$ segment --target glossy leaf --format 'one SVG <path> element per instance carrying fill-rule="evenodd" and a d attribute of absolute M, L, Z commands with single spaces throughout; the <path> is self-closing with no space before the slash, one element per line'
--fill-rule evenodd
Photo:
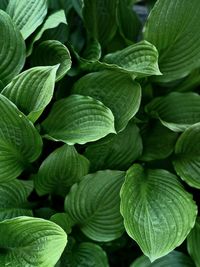
<path fill-rule="evenodd" d="M 181 184 L 175 175 L 165 170 L 159 169 L 144 169 L 140 164 L 134 164 L 127 172 L 126 178 L 121 190 L 121 212 L 124 218 L 124 222 L 127 233 L 137 242 L 144 254 L 150 258 L 151 262 L 166 255 L 183 242 L 194 225 L 197 212 L 197 208 L 190 194 L 186 192 Z"/>
<path fill-rule="evenodd" d="M 0 41 L 0 52 L 1 50 L 0 57 L 0 80 L 4 85 L 11 81 L 13 77 L 19 73 L 23 67 L 25 60 L 25 43 L 19 31 L 11 19 L 9 15 L 4 12 L 5 11 L 0 10 L 0 32 L 1 36 Z"/>
<path fill-rule="evenodd" d="M 109 71 L 102 72 L 97 72 L 88 74 L 84 76 L 74 84 L 73 93 L 83 95 L 87 95 L 101 101 L 105 105 L 112 110 L 115 120 L 115 126 L 117 131 L 123 130 L 126 126 L 129 120 L 136 114 L 138 110 L 140 105 L 141 95 L 141 88 L 139 84 L 133 80 L 130 76 L 126 74 Z"/>
<path fill-rule="evenodd" d="M 88 173 L 89 165 L 89 161 L 83 156 L 79 154 L 74 147 L 66 144 L 52 152 L 43 162 L 39 169 L 38 173 L 35 177 L 34 181 L 36 190 L 39 195 L 44 195 L 50 193 L 54 193 L 59 194 L 65 196 L 70 186 L 78 181 L 80 178 Z"/>
<path fill-rule="evenodd" d="M 115 133 L 114 124 L 114 118 L 112 112 L 99 101 L 87 96 L 76 95 L 72 95 L 67 98 L 59 100 L 54 104 L 52 109 L 49 115 L 46 119 L 42 124 L 43 130 L 46 132 L 45 137 L 57 141 L 62 141 L 70 145 L 77 143 L 79 144 L 83 144 L 88 142 L 95 141 L 111 133 Z"/>
<path fill-rule="evenodd" d="M 19 75 L 14 78 L 11 83 L 7 85 L 2 92 L 2 94 L 12 101 L 31 121 L 35 122 L 52 99 L 54 88 L 56 73 L 58 66 L 53 67 L 49 66 L 47 67 L 37 67 L 29 69 L 25 71 Z"/>
<path fill-rule="evenodd" d="M 57 225 L 52 222 L 41 219 L 28 217 L 22 216 L 24 217 L 13 218 L 15 219 L 6 220 L 0 223 L 0 236 L 1 234 L 0 247 L 1 251 L 0 262 L 1 266 L 6 266 L 9 264 L 10 267 L 19 267 L 26 266 L 35 267 L 39 266 L 44 267 L 53 267 L 56 263 L 61 255 L 66 245 L 67 241 L 67 237 L 64 231 Z"/>
<path fill-rule="evenodd" d="M 200 4 L 199 0 L 158 0 L 151 12 L 145 27 L 144 30 L 144 38 L 156 46 L 159 53 L 159 65 L 163 76 L 156 77 L 155 80 L 161 82 L 167 82 L 182 78 L 190 73 L 191 71 L 200 66 L 200 34 L 198 30 L 199 28 Z"/>
<path fill-rule="evenodd" d="M 181 178 L 191 186 L 196 188 L 200 188 L 200 175 L 199 177 L 200 169 L 200 141 L 199 143 L 200 137 L 200 123 L 198 123 L 193 125 L 184 132 L 179 138 L 177 142 L 175 147 L 175 151 L 174 166 L 177 173 Z"/>
<path fill-rule="evenodd" d="M 124 172 L 118 171 L 113 171 L 107 170 L 105 171 L 100 171 L 96 173 L 88 175 L 82 178 L 79 183 L 73 185 L 70 191 L 65 200 L 65 210 L 74 223 L 79 225 L 80 228 L 83 233 L 90 238 L 97 241 L 108 241 L 113 240 L 121 236 L 124 230 L 122 218 L 120 214 L 119 205 L 120 203 L 119 192 L 124 179 Z"/>
<path fill-rule="evenodd" d="M 196 265 L 196 267 L 199 267 L 200 265 L 199 251 L 200 243 L 200 218 L 198 217 L 196 221 L 195 227 L 193 228 L 187 238 L 187 244 L 188 252 L 194 261 Z"/>

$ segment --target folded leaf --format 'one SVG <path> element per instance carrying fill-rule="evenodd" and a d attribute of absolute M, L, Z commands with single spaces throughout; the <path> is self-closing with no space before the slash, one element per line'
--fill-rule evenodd
<path fill-rule="evenodd" d="M 24 266 L 35 267 L 54 267 L 56 263 L 60 257 L 66 245 L 67 241 L 67 237 L 64 231 L 59 226 L 52 222 L 43 219 L 27 217 L 23 216 L 24 217 L 13 218 L 15 219 L 6 220 L 0 223 L 0 251 L 1 249 L 0 264 L 2 266 L 6 266 L 9 264 L 10 267 L 20 267 Z"/>
<path fill-rule="evenodd" d="M 27 39 L 36 29 L 39 25 L 41 25 L 47 13 L 47 0 L 33 0 L 35 1 L 29 0 L 9 0 L 9 3 L 7 7 L 6 11 L 10 16 L 21 32 L 24 39 Z"/>
<path fill-rule="evenodd" d="M 192 125 L 200 121 L 200 96 L 195 93 L 183 93 L 173 92 L 166 96 L 162 97 L 158 97 L 152 100 L 146 107 L 146 112 L 152 116 L 152 117 L 159 118 L 162 124 L 171 130 L 175 132 L 181 132 L 183 131 Z"/>
<path fill-rule="evenodd" d="M 72 95 L 67 98 L 56 101 L 49 115 L 42 124 L 43 129 L 45 133 L 46 133 L 44 137 L 57 141 L 62 141 L 70 145 L 72 145 L 76 143 L 80 144 L 84 144 L 88 142 L 95 141 L 111 133 L 115 133 L 114 124 L 114 118 L 112 112 L 105 106 L 99 101 L 87 96 L 76 95 Z"/>
<path fill-rule="evenodd" d="M 134 164 L 127 172 L 126 178 L 121 190 L 121 212 L 124 218 L 124 222 L 127 233 L 137 242 L 144 254 L 150 258 L 151 262 L 166 255 L 183 242 L 194 225 L 197 212 L 197 208 L 190 194 L 186 192 L 181 184 L 175 175 L 165 170 L 160 169 L 152 170 L 144 169 L 140 164 Z"/>
<path fill-rule="evenodd" d="M 2 92 L 2 94 L 12 101 L 24 114 L 28 116 L 31 121 L 35 122 L 52 99 L 54 88 L 56 73 L 58 66 L 50 66 L 46 67 L 37 67 L 29 69 L 23 72 L 12 80 L 12 82 L 7 85 Z"/>
<path fill-rule="evenodd" d="M 38 194 L 41 195 L 52 193 L 60 194 L 65 196 L 70 186 L 78 181 L 82 177 L 88 173 L 89 165 L 89 161 L 83 156 L 79 154 L 74 147 L 66 144 L 52 152 L 43 162 L 34 180 L 35 184 L 35 188 Z"/>
<path fill-rule="evenodd" d="M 198 217 L 196 221 L 195 227 L 193 228 L 187 238 L 187 246 L 188 252 L 194 261 L 196 265 L 196 267 L 199 267 L 200 265 L 199 251 L 200 243 L 200 218 Z"/>
<path fill-rule="evenodd" d="M 190 73 L 191 71 L 200 66 L 200 34 L 199 29 L 200 4 L 199 0 L 158 0 L 151 12 L 144 29 L 144 38 L 148 41 L 155 45 L 159 53 L 159 65 L 163 76 L 156 77 L 155 80 L 161 82 L 167 82 L 182 78 Z"/>
<path fill-rule="evenodd" d="M 140 85 L 136 82 L 127 74 L 111 71 L 107 71 L 91 73 L 84 76 L 74 84 L 73 93 L 83 95 L 87 95 L 92 97 L 100 101 L 109 108 L 111 109 L 115 118 L 115 126 L 117 131 L 120 131 L 124 129 L 128 123 L 128 122 L 137 112 L 139 108 L 141 99 L 141 89 Z"/>
<path fill-rule="evenodd" d="M 119 192 L 122 184 L 124 180 L 124 172 L 118 171 L 113 171 L 108 170 L 104 171 L 100 171 L 96 173 L 87 175 L 82 178 L 79 183 L 73 185 L 70 191 L 65 200 L 65 210 L 66 212 L 75 224 L 78 224 L 83 233 L 90 238 L 97 241 L 104 241 L 104 242 L 113 240 L 121 236 L 124 230 L 123 223 L 119 208 L 120 203 Z"/>
<path fill-rule="evenodd" d="M 175 149 L 175 157 L 173 163 L 176 171 L 179 176 L 187 183 L 191 186 L 196 188 L 200 188 L 200 174 L 199 176 L 200 170 L 200 141 L 199 143 L 200 137 L 200 123 L 198 123 L 193 125 L 184 132 L 179 138 L 176 144 Z"/>
<path fill-rule="evenodd" d="M 4 12 L 5 11 L 0 10 L 0 32 L 1 36 L 0 41 L 0 63 L 1 61 L 0 68 L 0 81 L 2 81 L 4 85 L 11 81 L 13 77 L 19 73 L 23 67 L 25 60 L 26 55 L 25 50 L 25 43 L 19 31 L 15 25 L 14 24 L 9 15 Z"/>

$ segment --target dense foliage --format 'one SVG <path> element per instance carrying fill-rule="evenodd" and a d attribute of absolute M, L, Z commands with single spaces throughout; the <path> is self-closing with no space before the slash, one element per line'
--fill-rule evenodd
<path fill-rule="evenodd" d="M 198 91 L 200 84 L 200 0 L 162 0 L 152 1 L 116 0 L 0 0 L 0 266 L 19 267 L 151 267 L 200 267 L 200 219 L 198 215 L 200 180 L 200 98 Z"/>

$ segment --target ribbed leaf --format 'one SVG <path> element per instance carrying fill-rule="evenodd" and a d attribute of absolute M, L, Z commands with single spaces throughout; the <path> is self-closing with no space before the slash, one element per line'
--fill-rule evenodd
<path fill-rule="evenodd" d="M 128 75 L 123 73 L 119 73 L 112 71 L 106 71 L 102 72 L 97 72 L 88 74 L 84 76 L 74 84 L 73 93 L 77 94 L 86 95 L 90 96 L 100 101 L 109 108 L 111 109 L 115 118 L 115 126 L 117 131 L 123 130 L 126 126 L 128 122 L 137 112 L 139 108 L 141 99 L 141 89 L 140 85 L 136 82 Z"/>
<path fill-rule="evenodd" d="M 195 93 L 182 93 L 174 92 L 164 97 L 159 97 L 152 100 L 146 107 L 146 112 L 150 114 L 152 117 L 159 118 L 162 124 L 171 130 L 177 132 L 182 132 L 190 126 L 200 121 L 200 96 Z"/>
<path fill-rule="evenodd" d="M 14 180 L 7 183 L 0 184 L 0 221 L 24 215 L 31 216 L 32 216 L 32 212 L 28 208 L 28 201 L 27 203 L 28 192 L 23 184 L 18 180 Z"/>
<path fill-rule="evenodd" d="M 90 238 L 97 241 L 108 241 L 113 240 L 121 236 L 124 230 L 123 223 L 119 208 L 120 203 L 119 192 L 122 184 L 124 180 L 124 172 L 107 170 L 105 171 L 100 171 L 96 173 L 87 175 L 81 179 L 79 183 L 73 185 L 70 191 L 65 200 L 65 210 L 75 224 L 78 224 L 83 233 Z"/>
<path fill-rule="evenodd" d="M 19 75 L 14 78 L 11 83 L 7 85 L 5 89 L 2 92 L 2 94 L 12 101 L 24 114 L 28 116 L 31 121 L 35 122 L 41 114 L 45 108 L 51 100 L 53 95 L 56 73 L 58 66 L 53 67 L 49 66 L 47 67 L 37 67 L 29 69 L 25 71 Z"/>
<path fill-rule="evenodd" d="M 64 45 L 60 42 L 56 40 L 48 40 L 41 43 L 34 49 L 32 54 L 31 59 L 32 66 L 51 66 L 55 65 L 60 64 L 60 68 L 59 66 L 56 77 L 56 81 L 57 81 L 64 77 L 65 75 L 71 67 L 71 59 L 70 54 L 66 46 Z"/>
<path fill-rule="evenodd" d="M 58 225 L 63 228 L 63 229 L 67 234 L 71 233 L 71 227 L 73 224 L 71 220 L 67 214 L 65 213 L 57 213 L 53 215 L 52 215 L 50 219 L 52 221 Z"/>
<path fill-rule="evenodd" d="M 52 193 L 60 194 L 65 196 L 70 186 L 78 181 L 80 178 L 88 173 L 89 165 L 89 161 L 83 156 L 79 154 L 73 146 L 65 145 L 57 149 L 48 156 L 43 162 L 39 169 L 38 173 L 35 177 L 35 188 L 38 194 L 41 195 Z"/>
<path fill-rule="evenodd" d="M 7 7 L 6 11 L 11 17 L 14 22 L 22 33 L 24 39 L 25 39 L 31 35 L 36 29 L 39 25 L 41 25 L 47 13 L 47 0 L 33 0 L 35 1 L 29 0 L 9 0 L 9 3 Z"/>
<path fill-rule="evenodd" d="M 92 172 L 94 171 L 106 169 L 127 170 L 130 166 L 142 153 L 142 141 L 140 136 L 138 127 L 134 123 L 130 122 L 126 128 L 121 132 L 116 135 L 112 134 L 92 144 L 87 147 L 84 155 L 90 160 L 91 165 L 90 169 Z"/>
<path fill-rule="evenodd" d="M 59 10 L 52 14 L 47 17 L 47 18 L 38 30 L 34 35 L 28 48 L 27 55 L 28 56 L 31 54 L 33 49 L 34 43 L 38 41 L 42 37 L 43 33 L 47 30 L 56 28 L 61 24 L 67 24 L 67 23 L 64 10 Z"/>
<path fill-rule="evenodd" d="M 155 78 L 157 81 L 164 82 L 172 81 L 183 77 L 189 74 L 194 69 L 200 66 L 200 32 L 198 31 L 199 27 L 200 5 L 199 0 L 158 0 L 151 12 L 144 30 L 144 38 L 156 46 L 159 53 L 159 65 L 163 75 Z"/>
<path fill-rule="evenodd" d="M 181 252 L 175 251 L 172 252 L 168 254 L 168 255 L 161 258 L 152 263 L 150 261 L 146 256 L 142 256 L 137 259 L 132 263 L 130 267 L 171 267 L 194 267 L 194 264 L 190 258 L 186 255 Z"/>
<path fill-rule="evenodd" d="M 194 261 L 196 265 L 196 267 L 200 267 L 199 249 L 200 245 L 200 218 L 198 217 L 196 221 L 195 227 L 193 228 L 187 238 L 187 244 L 188 252 Z"/>
<path fill-rule="evenodd" d="M 129 72 L 137 76 L 141 76 L 157 75 L 161 75 L 158 65 L 158 53 L 156 47 L 150 43 L 146 41 L 142 41 L 142 42 L 132 45 L 129 46 L 122 50 L 109 54 L 104 57 L 103 61 L 109 64 L 115 64 L 121 70 Z"/>
<path fill-rule="evenodd" d="M 10 220 L 6 220 L 0 223 L 0 248 L 1 252 L 0 259 L 0 266 L 20 267 L 24 266 L 35 267 L 54 267 L 56 263 L 60 257 L 63 251 L 67 241 L 67 237 L 64 231 L 59 226 L 52 222 L 41 219 L 28 217 L 18 217 Z"/>
<path fill-rule="evenodd" d="M 79 144 L 83 144 L 88 142 L 95 141 L 111 133 L 115 133 L 114 124 L 114 118 L 112 112 L 100 102 L 90 97 L 77 95 L 72 95 L 67 98 L 59 100 L 54 104 L 52 109 L 49 115 L 46 119 L 42 124 L 42 126 L 45 132 L 45 137 L 57 141 L 62 141 L 70 145 L 77 143 Z"/>
<path fill-rule="evenodd" d="M 197 123 L 192 126 L 185 131 L 179 138 L 176 144 L 175 149 L 175 153 L 174 166 L 177 173 L 181 178 L 191 186 L 196 188 L 200 188 L 200 141 L 199 143 L 200 137 L 200 123 Z"/>
<path fill-rule="evenodd" d="M 0 9 L 5 10 L 6 10 L 6 8 L 9 2 L 9 0 L 1 0 L 0 3 Z"/>
<path fill-rule="evenodd" d="M 7 182 L 17 177 L 31 161 L 32 162 L 36 160 L 40 154 L 42 147 L 42 141 L 40 136 L 37 131 L 29 120 L 25 116 L 25 115 L 18 110 L 17 107 L 4 96 L 0 95 L 0 153 L 0 182 Z"/>
<path fill-rule="evenodd" d="M 0 10 L 0 36 L 1 34 L 0 43 L 0 63 L 1 61 L 0 68 L 0 81 L 2 81 L 4 85 L 11 81 L 13 77 L 19 73 L 23 67 L 25 60 L 26 53 L 25 52 L 25 44 L 23 39 L 19 31 L 15 25 L 13 23 L 9 15 L 4 12 L 5 11 Z"/>
<path fill-rule="evenodd" d="M 144 254 L 150 258 L 151 262 L 166 255 L 183 242 L 194 225 L 197 212 L 197 208 L 190 194 L 186 192 L 175 175 L 160 169 L 149 170 L 145 169 L 139 164 L 134 164 L 127 172 L 126 178 L 121 190 L 121 212 L 124 218 L 124 222 L 127 233 L 137 242 Z"/>

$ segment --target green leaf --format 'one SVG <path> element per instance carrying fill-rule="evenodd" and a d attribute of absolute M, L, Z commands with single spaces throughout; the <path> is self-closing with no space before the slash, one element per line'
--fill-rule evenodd
<path fill-rule="evenodd" d="M 31 216 L 32 216 L 32 212 L 28 208 L 28 203 L 27 198 L 28 196 L 28 192 L 22 182 L 18 180 L 8 182 L 0 184 L 0 221 L 24 215 Z"/>
<path fill-rule="evenodd" d="M 163 126 L 159 121 L 154 121 L 150 120 L 148 124 L 144 126 L 141 132 L 142 133 L 143 147 L 143 152 L 141 158 L 140 156 L 140 160 L 145 161 L 149 161 L 161 159 L 164 159 L 171 155 L 174 149 L 175 144 L 178 137 L 178 133 L 176 133 Z"/>
<path fill-rule="evenodd" d="M 79 154 L 74 147 L 66 144 L 52 152 L 43 162 L 34 180 L 35 184 L 35 189 L 39 195 L 44 195 L 50 193 L 54 193 L 59 194 L 65 196 L 70 186 L 78 181 L 80 178 L 88 173 L 89 165 L 89 161 L 83 156 Z"/>
<path fill-rule="evenodd" d="M 72 233 L 71 232 L 72 221 L 71 220 L 67 214 L 65 213 L 57 213 L 53 215 L 52 215 L 50 219 L 52 221 L 58 225 L 68 234 Z"/>
<path fill-rule="evenodd" d="M 35 31 L 37 27 L 41 25 L 47 13 L 47 0 L 33 0 L 35 1 L 29 0 L 25 0 L 27 1 L 21 0 L 9 0 L 9 3 L 7 7 L 6 11 L 11 17 L 14 22 L 21 32 L 24 39 L 26 39 Z"/>
<path fill-rule="evenodd" d="M 200 66 L 200 34 L 199 29 L 200 4 L 199 0 L 158 0 L 151 12 L 145 27 L 144 30 L 144 38 L 156 46 L 159 53 L 159 65 L 163 76 L 156 77 L 155 80 L 159 82 L 167 82 L 182 78 L 189 74 L 191 71 Z"/>
<path fill-rule="evenodd" d="M 79 16 L 82 18 L 82 11 L 84 3 L 82 2 L 85 0 L 71 0 L 72 2 L 73 7 Z"/>
<path fill-rule="evenodd" d="M 115 118 L 115 126 L 117 131 L 123 130 L 126 126 L 128 122 L 137 112 L 139 108 L 141 99 L 141 89 L 140 85 L 131 78 L 128 74 L 111 71 L 107 71 L 91 73 L 84 76 L 74 84 L 73 93 L 77 94 L 86 95 L 90 96 L 100 101 L 109 108 L 111 109 Z"/>
<path fill-rule="evenodd" d="M 28 217 L 24 217 L 26 216 L 3 221 L 0 224 L 0 248 L 1 252 L 0 259 L 0 266 L 20 267 L 24 266 L 35 267 L 53 267 L 56 263 L 60 257 L 66 245 L 67 241 L 67 237 L 64 231 L 59 226 L 52 222 L 41 219 Z"/>
<path fill-rule="evenodd" d="M 158 65 L 158 54 L 157 50 L 155 46 L 146 41 L 142 41 L 142 42 L 128 46 L 122 50 L 106 55 L 103 60 L 105 62 L 108 64 L 116 64 L 119 69 L 132 73 L 132 74 L 140 77 L 152 75 L 161 75 Z"/>
<path fill-rule="evenodd" d="M 57 28 L 60 24 L 64 24 L 67 25 L 66 17 L 65 14 L 64 10 L 59 10 L 48 16 L 47 18 L 38 30 L 39 31 L 36 31 L 32 38 L 31 42 L 28 48 L 27 55 L 28 56 L 32 53 L 33 47 L 36 41 L 37 42 L 41 38 L 44 32 L 50 29 L 52 29 Z"/>
<path fill-rule="evenodd" d="M 0 153 L 0 183 L 8 181 L 14 179 L 32 162 L 36 160 L 39 156 L 41 152 L 42 146 L 42 140 L 39 134 L 31 122 L 27 119 L 25 115 L 18 110 L 17 107 L 4 96 L 0 95 Z"/>
<path fill-rule="evenodd" d="M 200 121 L 200 96 L 195 93 L 183 93 L 173 92 L 163 97 L 158 97 L 152 100 L 146 107 L 146 112 L 151 116 L 155 118 L 159 118 L 162 124 L 171 130 L 175 132 L 181 132 L 183 131 L 192 125 Z"/>
<path fill-rule="evenodd" d="M 183 242 L 194 225 L 197 212 L 197 208 L 190 194 L 186 192 L 181 184 L 175 175 L 165 170 L 159 169 L 154 170 L 148 169 L 144 169 L 140 164 L 134 164 L 127 172 L 126 178 L 121 190 L 121 212 L 124 218 L 124 222 L 127 233 L 137 242 L 144 254 L 150 258 L 151 262 L 166 255 Z"/>
<path fill-rule="evenodd" d="M 165 256 L 159 259 L 152 263 L 149 260 L 146 256 L 142 256 L 137 259 L 132 263 L 130 267 L 170 267 L 194 267 L 194 263 L 192 261 L 189 257 L 181 252 L 177 251 L 172 251 L 172 252 Z"/>
<path fill-rule="evenodd" d="M 196 267 L 200 267 L 199 249 L 200 245 L 200 218 L 198 217 L 196 221 L 195 227 L 193 228 L 187 238 L 187 246 L 188 252 L 194 261 L 196 265 Z"/>
<path fill-rule="evenodd" d="M 33 51 L 31 58 L 31 65 L 34 66 L 54 66 L 58 64 L 60 64 L 56 76 L 56 81 L 58 81 L 63 78 L 71 67 L 71 63 L 72 65 L 70 54 L 66 46 L 64 45 L 60 42 L 56 40 L 46 40 L 48 41 L 44 41 L 37 46 Z"/>
<path fill-rule="evenodd" d="M 112 113 L 109 108 L 105 106 L 99 101 L 87 96 L 76 95 L 72 95 L 62 100 L 56 101 L 49 115 L 42 124 L 43 129 L 46 133 L 44 137 L 53 140 L 58 141 L 62 141 L 70 145 L 72 145 L 76 143 L 80 144 L 84 144 L 88 142 L 95 141 L 102 138 L 110 133 L 115 133 L 114 124 L 114 118 Z"/>
<path fill-rule="evenodd" d="M 115 33 L 117 29 L 116 18 L 117 2 L 119 1 L 115 0 L 84 0 L 83 14 L 83 18 L 86 28 L 92 37 L 100 42 L 102 46 L 104 46 L 111 40 Z"/>
<path fill-rule="evenodd" d="M 119 192 L 122 184 L 124 180 L 124 172 L 118 171 L 113 171 L 107 170 L 105 171 L 100 171 L 96 173 L 87 175 L 81 179 L 79 183 L 73 185 L 70 191 L 65 200 L 65 210 L 74 223 L 79 225 L 80 228 L 83 233 L 90 238 L 97 241 L 102 241 L 104 242 L 113 240 L 121 236 L 124 231 L 123 222 L 120 212 L 119 208 L 120 202 Z"/>
<path fill-rule="evenodd" d="M 25 43 L 18 29 L 17 28 L 13 23 L 9 15 L 4 12 L 5 11 L 0 10 L 0 32 L 1 36 L 0 41 L 0 63 L 1 61 L 0 68 L 0 80 L 4 83 L 2 84 L 6 84 L 11 81 L 13 77 L 19 73 L 23 67 L 25 60 L 26 53 L 25 52 Z"/>
<path fill-rule="evenodd" d="M 173 163 L 176 171 L 179 176 L 187 183 L 191 186 L 200 189 L 200 175 L 199 177 L 200 169 L 200 141 L 199 143 L 200 137 L 200 123 L 197 123 L 188 128 L 185 132 L 182 133 L 177 142 L 175 148 L 175 157 Z"/>
<path fill-rule="evenodd" d="M 35 122 L 52 99 L 54 88 L 56 73 L 58 66 L 49 66 L 45 67 L 37 67 L 29 69 L 23 72 L 14 78 L 11 83 L 6 86 L 2 92 L 2 94 L 10 100 L 33 122 Z"/>
<path fill-rule="evenodd" d="M 124 130 L 116 135 L 112 134 L 92 144 L 87 147 L 84 155 L 90 160 L 91 165 L 90 169 L 92 172 L 94 171 L 106 169 L 127 170 L 130 166 L 142 153 L 142 141 L 140 136 L 138 127 L 134 123 L 130 122 Z"/>
<path fill-rule="evenodd" d="M 0 9 L 5 10 L 6 10 L 6 8 L 9 2 L 9 0 L 1 0 L 0 3 Z"/>

